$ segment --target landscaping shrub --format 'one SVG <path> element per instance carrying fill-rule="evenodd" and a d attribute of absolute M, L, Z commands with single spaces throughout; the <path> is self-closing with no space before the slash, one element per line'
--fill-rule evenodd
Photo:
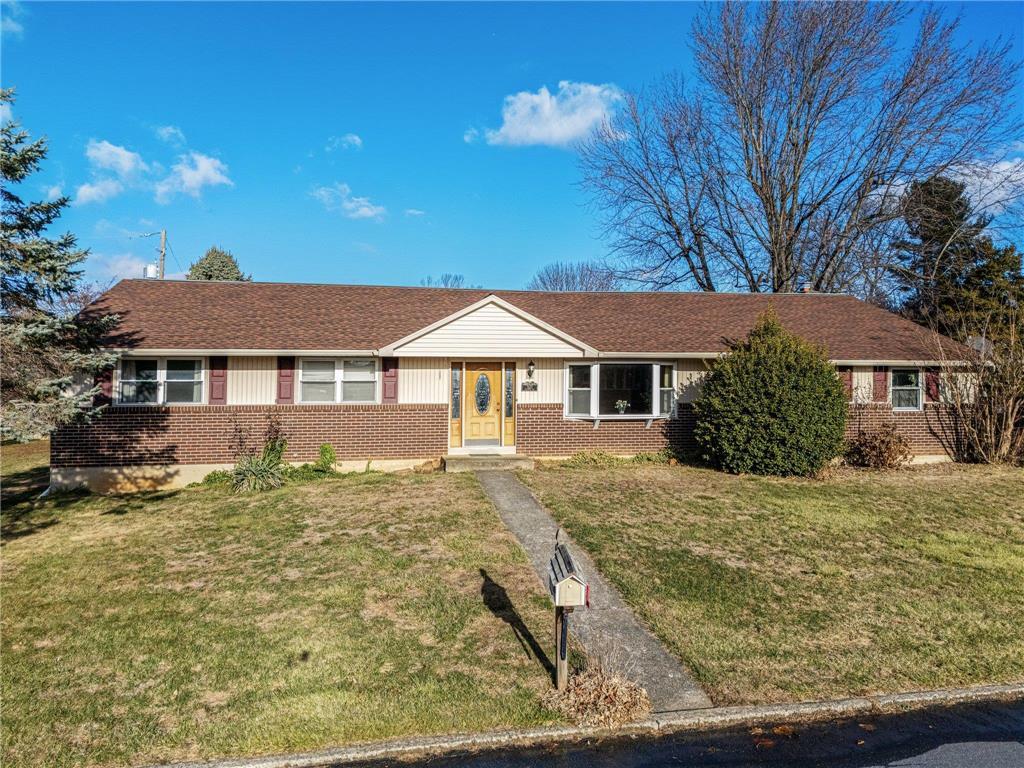
<path fill-rule="evenodd" d="M 618 465 L 623 463 L 623 459 L 605 452 L 593 450 L 595 451 L 580 451 L 574 454 L 563 462 L 563 466 L 574 467 L 601 467 Z"/>
<path fill-rule="evenodd" d="M 904 465 L 910 458 L 912 454 L 909 442 L 906 437 L 897 431 L 895 424 L 889 423 L 872 432 L 861 431 L 847 444 L 846 461 L 851 465 L 877 469 L 893 469 Z"/>
<path fill-rule="evenodd" d="M 225 486 L 233 484 L 233 473 L 228 470 L 214 470 L 206 475 L 200 483 L 205 486 Z"/>
<path fill-rule="evenodd" d="M 257 454 L 247 453 L 239 457 L 232 471 L 232 484 L 235 492 L 260 492 L 280 487 L 284 483 L 285 471 L 283 457 L 287 444 L 279 430 L 268 427 L 267 439 L 261 452 Z"/>
<path fill-rule="evenodd" d="M 329 443 L 324 443 L 319 448 L 319 456 L 315 466 L 325 472 L 334 472 L 337 459 L 337 455 L 335 450 Z"/>
<path fill-rule="evenodd" d="M 713 365 L 695 407 L 697 422 L 694 434 L 707 460 L 728 472 L 773 475 L 813 475 L 841 453 L 844 447 L 844 432 L 848 411 L 846 394 L 834 368 L 821 348 L 786 331 L 770 309 L 760 318 L 745 341 L 733 343 L 730 351 Z"/>

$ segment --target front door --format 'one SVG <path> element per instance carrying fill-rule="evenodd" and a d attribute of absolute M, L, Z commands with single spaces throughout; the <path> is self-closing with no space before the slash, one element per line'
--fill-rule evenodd
<path fill-rule="evenodd" d="M 482 363 L 468 362 L 466 366 L 466 380 L 464 410 L 466 446 L 500 446 L 502 423 L 502 396 L 501 363 Z"/>

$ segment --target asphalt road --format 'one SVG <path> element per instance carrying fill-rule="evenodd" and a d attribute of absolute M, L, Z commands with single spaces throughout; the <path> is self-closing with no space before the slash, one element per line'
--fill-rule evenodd
<path fill-rule="evenodd" d="M 771 766 L 775 768 L 808 768 L 819 766 L 835 768 L 1024 768 L 1024 701 L 1013 704 L 981 704 L 792 727 L 781 724 L 752 728 L 662 737 L 596 741 L 577 744 L 437 757 L 421 761 L 378 761 L 362 764 L 363 768 L 403 767 L 512 768 L 659 768 L 672 766 L 734 768 Z"/>

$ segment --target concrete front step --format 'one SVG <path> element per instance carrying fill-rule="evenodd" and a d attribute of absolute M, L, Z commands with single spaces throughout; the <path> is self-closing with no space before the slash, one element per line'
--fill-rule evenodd
<path fill-rule="evenodd" d="M 519 455 L 484 454 L 450 455 L 443 457 L 445 472 L 505 471 L 533 469 L 534 463 L 531 458 Z"/>

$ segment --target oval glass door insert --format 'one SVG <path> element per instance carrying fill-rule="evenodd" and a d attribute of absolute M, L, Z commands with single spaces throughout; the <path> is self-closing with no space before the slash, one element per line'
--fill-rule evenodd
<path fill-rule="evenodd" d="M 480 375 L 477 379 L 475 387 L 475 406 L 479 415 L 485 415 L 488 411 L 491 398 L 491 389 L 488 375 Z"/>

